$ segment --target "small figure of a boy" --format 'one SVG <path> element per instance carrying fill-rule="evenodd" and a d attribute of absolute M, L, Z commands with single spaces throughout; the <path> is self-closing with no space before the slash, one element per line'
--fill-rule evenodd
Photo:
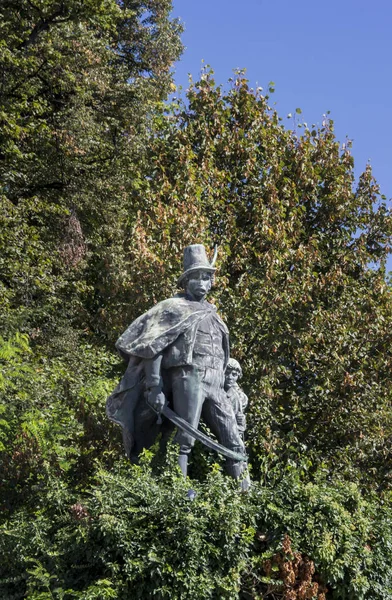
<path fill-rule="evenodd" d="M 248 404 L 248 398 L 239 386 L 237 382 L 242 376 L 242 370 L 238 361 L 230 357 L 225 372 L 225 384 L 224 386 L 227 396 L 233 407 L 238 427 L 238 430 L 243 440 L 244 438 L 244 433 L 246 429 L 246 418 L 244 412 Z"/>

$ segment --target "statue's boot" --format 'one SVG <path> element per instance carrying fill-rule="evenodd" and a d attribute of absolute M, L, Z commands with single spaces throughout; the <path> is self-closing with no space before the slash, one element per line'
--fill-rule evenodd
<path fill-rule="evenodd" d="M 178 458 L 178 463 L 180 467 L 182 473 L 185 478 L 186 478 L 187 474 L 188 462 L 188 455 L 180 454 Z M 191 500 L 192 501 L 196 497 L 196 493 L 193 489 L 189 489 L 187 493 L 187 498 Z"/>
<path fill-rule="evenodd" d="M 185 477 L 187 476 L 188 462 L 188 455 L 182 454 L 180 454 L 178 458 L 178 463 L 182 472 L 183 476 Z"/>
<path fill-rule="evenodd" d="M 248 491 L 251 485 L 251 481 L 248 472 L 244 473 L 246 470 L 246 463 L 233 463 L 228 461 L 225 466 L 226 473 L 232 477 L 236 479 L 240 480 L 240 485 L 241 491 Z"/>

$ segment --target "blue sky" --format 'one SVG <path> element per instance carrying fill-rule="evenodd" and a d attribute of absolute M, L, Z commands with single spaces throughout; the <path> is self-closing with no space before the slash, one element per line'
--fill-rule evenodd
<path fill-rule="evenodd" d="M 369 160 L 383 194 L 390 200 L 392 193 L 392 0 L 331 0 L 324 2 L 316 0 L 174 0 L 173 15 L 182 19 L 185 29 L 182 39 L 186 47 L 183 56 L 176 66 L 176 83 L 186 88 L 190 72 L 195 80 L 201 72 L 202 59 L 214 69 L 217 82 L 225 84 L 235 68 L 246 68 L 251 85 L 267 88 L 270 81 L 275 81 L 276 89 L 272 99 L 281 117 L 294 112 L 297 107 L 302 109 L 301 119 L 309 124 L 321 123 L 323 114 L 329 110 L 334 121 L 336 136 L 343 143 L 347 136 L 354 141 L 352 151 L 355 161 L 355 170 L 357 177 Z"/>

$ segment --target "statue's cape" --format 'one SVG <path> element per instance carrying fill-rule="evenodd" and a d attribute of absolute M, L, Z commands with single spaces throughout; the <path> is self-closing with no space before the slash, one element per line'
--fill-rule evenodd
<path fill-rule="evenodd" d="M 107 400 L 106 409 L 107 417 L 123 427 L 124 445 L 129 456 L 133 444 L 134 418 L 135 409 L 144 392 L 144 376 L 143 359 L 150 359 L 162 352 L 176 340 L 179 335 L 195 331 L 198 323 L 212 312 L 218 321 L 224 333 L 228 336 L 228 331 L 226 326 L 216 313 L 216 308 L 208 302 L 197 302 L 189 300 L 184 293 L 159 303 L 135 320 L 131 324 L 120 337 L 115 345 L 122 357 L 129 359 L 127 370 L 119 384 Z"/>
<path fill-rule="evenodd" d="M 202 302 L 191 301 L 183 295 L 179 295 L 159 303 L 135 320 L 120 337 L 115 346 L 122 356 L 134 356 L 146 359 L 152 358 L 164 350 L 176 340 L 180 334 L 184 333 L 212 312 L 216 313 L 216 308 L 206 301 Z M 228 335 L 227 328 L 221 319 L 215 315 L 225 333 Z"/>

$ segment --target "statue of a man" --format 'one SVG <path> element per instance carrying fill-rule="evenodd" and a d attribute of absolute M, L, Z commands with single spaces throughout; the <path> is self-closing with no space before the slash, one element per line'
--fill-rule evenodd
<path fill-rule="evenodd" d="M 165 418 L 162 425 L 157 425 L 157 415 L 167 403 L 181 420 L 197 430 L 201 416 L 223 447 L 239 455 L 244 455 L 244 445 L 240 435 L 232 405 L 224 390 L 225 369 L 229 359 L 229 340 L 227 327 L 216 313 L 216 308 L 204 299 L 211 288 L 215 267 L 208 259 L 203 245 L 196 244 L 186 247 L 184 253 L 184 271 L 177 282 L 185 291 L 161 302 L 135 320 L 121 336 L 116 344 L 118 351 L 128 362 L 128 368 L 118 387 L 108 399 L 107 406 L 108 417 L 123 427 L 123 436 L 127 455 L 134 460 L 142 449 L 151 445 L 159 431 L 164 431 L 168 424 Z M 186 476 L 189 455 L 195 440 L 187 430 L 177 428 L 176 439 L 180 447 L 179 462 L 182 472 Z M 238 479 L 245 467 L 245 463 L 229 457 L 226 461 L 226 472 Z"/>

